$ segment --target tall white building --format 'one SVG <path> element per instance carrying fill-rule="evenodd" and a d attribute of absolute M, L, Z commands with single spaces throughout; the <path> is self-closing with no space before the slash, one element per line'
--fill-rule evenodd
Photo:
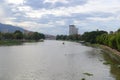
<path fill-rule="evenodd" d="M 73 35 L 78 34 L 78 28 L 75 27 L 75 25 L 69 25 L 69 35 Z"/>

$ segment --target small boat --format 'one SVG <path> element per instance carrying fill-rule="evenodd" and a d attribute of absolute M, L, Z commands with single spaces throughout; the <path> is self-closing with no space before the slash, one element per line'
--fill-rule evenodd
<path fill-rule="evenodd" d="M 64 42 L 61 44 L 66 44 Z"/>

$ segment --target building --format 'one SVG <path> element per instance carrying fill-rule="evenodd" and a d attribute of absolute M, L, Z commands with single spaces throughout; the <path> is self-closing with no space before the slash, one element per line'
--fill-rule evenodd
<path fill-rule="evenodd" d="M 69 25 L 69 35 L 73 35 L 78 34 L 78 28 L 75 27 L 75 25 Z"/>

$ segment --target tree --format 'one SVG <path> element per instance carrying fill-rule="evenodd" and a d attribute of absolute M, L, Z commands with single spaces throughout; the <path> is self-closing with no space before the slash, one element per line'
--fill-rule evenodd
<path fill-rule="evenodd" d="M 94 31 L 90 32 L 85 32 L 82 36 L 82 40 L 86 41 L 87 42 L 93 43 L 97 43 L 97 37 L 102 35 L 103 34 L 107 34 L 107 32 L 105 31 Z"/>
<path fill-rule="evenodd" d="M 14 39 L 14 35 L 11 33 L 4 33 L 3 36 L 4 39 L 10 40 Z"/>
<path fill-rule="evenodd" d="M 68 38 L 68 36 L 66 35 L 57 35 L 56 38 L 56 40 L 67 40 Z"/>
<path fill-rule="evenodd" d="M 17 30 L 14 32 L 14 38 L 20 40 L 18 39 L 23 39 L 23 33 L 21 31 Z"/>
<path fill-rule="evenodd" d="M 120 28 L 116 31 L 119 32 L 120 32 Z"/>
<path fill-rule="evenodd" d="M 117 48 L 120 52 L 120 33 L 119 31 L 116 35 L 116 38 Z"/>
<path fill-rule="evenodd" d="M 112 35 L 110 35 L 109 42 L 109 46 L 112 48 L 117 49 L 117 47 L 116 36 Z"/>
<path fill-rule="evenodd" d="M 2 38 L 2 33 L 0 31 L 0 41 Z"/>
<path fill-rule="evenodd" d="M 109 37 L 108 34 L 104 33 L 106 34 L 103 34 L 99 36 L 97 36 L 96 40 L 97 38 L 97 43 L 101 44 L 108 45 L 109 40 L 108 42 Z"/>
<path fill-rule="evenodd" d="M 45 35 L 41 33 L 39 33 L 40 37 L 40 39 L 45 39 Z"/>
<path fill-rule="evenodd" d="M 39 32 L 34 32 L 31 36 L 33 40 L 37 40 L 36 41 L 40 39 L 45 39 L 45 38 L 44 34 L 38 33 Z"/>

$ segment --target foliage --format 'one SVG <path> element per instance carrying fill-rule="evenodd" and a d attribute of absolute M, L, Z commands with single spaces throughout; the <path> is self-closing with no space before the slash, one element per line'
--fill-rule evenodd
<path fill-rule="evenodd" d="M 32 32 L 25 34 L 18 30 L 17 30 L 13 33 L 1 33 L 0 31 L 0 40 L 24 40 L 22 39 L 27 40 L 34 40 L 45 39 L 45 35 L 41 33 L 36 32 Z"/>
<path fill-rule="evenodd" d="M 5 45 L 9 46 L 10 45 L 18 45 L 22 44 L 22 41 L 14 40 L 0 40 L 0 45 Z"/>
<path fill-rule="evenodd" d="M 82 73 L 85 75 L 89 76 L 93 76 L 93 74 L 89 73 Z"/>
<path fill-rule="evenodd" d="M 79 35 L 69 35 L 71 36 L 63 35 L 58 35 L 56 36 L 56 40 L 70 40 L 77 41 L 81 40 L 87 42 L 100 44 L 108 46 L 119 51 L 120 51 L 120 29 L 119 29 L 115 32 L 111 31 L 109 34 L 105 31 L 97 31 L 99 30 L 96 31 L 86 32 L 82 35 L 81 36 Z"/>
<path fill-rule="evenodd" d="M 24 37 L 25 39 L 30 40 L 36 40 L 36 41 L 40 39 L 45 39 L 45 35 L 41 33 L 35 32 L 31 32 L 33 33 L 25 34 Z"/>
<path fill-rule="evenodd" d="M 31 36 L 33 40 L 38 40 L 42 38 L 42 35 L 40 33 L 36 32 L 34 32 Z"/>
<path fill-rule="evenodd" d="M 120 29 L 116 30 L 118 31 L 111 33 L 113 34 L 109 33 L 111 34 L 103 34 L 97 37 L 97 42 L 96 43 L 102 44 L 110 47 L 119 51 L 120 51 Z"/>
<path fill-rule="evenodd" d="M 2 38 L 2 33 L 0 31 L 0 41 Z"/>
<path fill-rule="evenodd" d="M 116 35 L 116 39 L 117 49 L 120 50 L 120 33 L 119 31 Z"/>
<path fill-rule="evenodd" d="M 18 39 L 23 39 L 23 33 L 21 31 L 17 30 L 14 32 L 14 38 L 20 40 Z"/>
<path fill-rule="evenodd" d="M 70 40 L 74 41 L 72 40 L 77 41 L 81 39 L 81 36 L 79 35 L 68 35 L 70 36 L 64 35 L 57 35 L 56 38 L 56 40 Z"/>
<path fill-rule="evenodd" d="M 3 35 L 2 33 L 2 38 L 4 39 L 8 39 L 6 40 L 10 39 L 10 40 L 14 39 L 14 35 L 11 33 L 4 33 Z"/>
<path fill-rule="evenodd" d="M 82 36 L 82 40 L 87 41 L 85 42 L 96 43 L 97 41 L 97 37 L 103 34 L 107 34 L 107 32 L 105 31 L 93 31 L 91 32 L 85 32 Z"/>
<path fill-rule="evenodd" d="M 87 42 L 94 43 L 96 43 L 108 46 L 119 51 L 120 51 L 120 29 L 119 29 L 115 32 L 113 32 L 113 31 L 108 34 L 106 31 L 98 31 L 86 32 L 82 35 L 81 39 Z"/>

